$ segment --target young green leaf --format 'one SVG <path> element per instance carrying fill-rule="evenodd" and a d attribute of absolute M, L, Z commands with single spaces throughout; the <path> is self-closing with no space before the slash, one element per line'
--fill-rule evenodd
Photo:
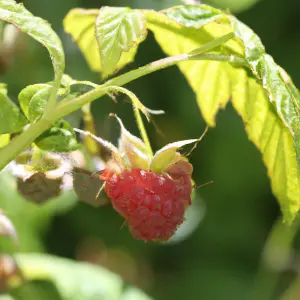
<path fill-rule="evenodd" d="M 46 131 L 33 142 L 41 149 L 54 152 L 69 152 L 78 149 L 79 146 L 77 142 L 75 133 L 72 127 L 64 120 L 60 120 L 53 125 L 50 129 Z"/>
<path fill-rule="evenodd" d="M 119 67 L 121 67 L 119 63 L 121 56 L 123 52 L 130 52 L 131 54 L 124 61 L 124 57 L 121 61 L 121 65 L 125 65 L 133 60 L 137 49 L 137 45 L 145 39 L 147 32 L 146 25 L 143 13 L 139 11 L 136 11 L 126 7 L 102 7 L 99 12 L 96 22 L 96 36 L 100 52 L 102 72 L 104 77 L 111 74 Z"/>
<path fill-rule="evenodd" d="M 44 20 L 31 14 L 22 4 L 18 4 L 13 0 L 0 0 L 0 19 L 13 24 L 19 28 L 22 31 L 26 33 L 42 44 L 46 47 L 50 55 L 52 62 L 55 74 L 55 84 L 57 88 L 58 88 L 61 77 L 62 77 L 65 65 L 65 61 L 64 54 L 61 42 L 59 38 L 56 33 L 52 30 L 50 25 Z M 54 89 L 52 97 L 55 97 L 56 93 L 55 89 Z"/>
<path fill-rule="evenodd" d="M 206 6 L 200 5 L 191 5 L 189 6 L 180 6 L 158 13 L 151 11 L 145 13 L 149 28 L 153 31 L 156 39 L 164 51 L 169 55 L 177 55 L 190 52 L 215 38 L 222 36 L 230 32 L 234 32 L 236 37 L 215 50 L 212 54 L 212 58 L 217 60 L 222 55 L 229 55 L 228 61 L 202 61 L 200 56 L 199 60 L 179 63 L 179 67 L 196 93 L 198 103 L 204 118 L 210 126 L 214 126 L 216 113 L 225 106 L 231 97 L 234 106 L 245 122 L 247 134 L 262 153 L 271 181 L 272 189 L 280 204 L 285 220 L 292 221 L 300 207 L 300 182 L 299 169 L 297 165 L 296 152 L 300 154 L 299 93 L 283 70 L 277 65 L 269 55 L 265 54 L 265 50 L 259 38 L 253 31 L 233 17 Z M 246 63 L 240 66 L 230 62 L 232 56 L 244 59 Z"/>
<path fill-rule="evenodd" d="M 21 131 L 24 126 L 28 123 L 26 119 L 19 109 L 10 99 L 7 95 L 7 91 L 5 85 L 0 85 L 0 112 L 1 110 L 0 117 L 0 134 L 7 133 L 12 133 L 16 132 Z"/>
<path fill-rule="evenodd" d="M 64 20 L 64 30 L 71 35 L 83 53 L 91 69 L 96 72 L 102 72 L 104 77 L 109 75 L 117 69 L 121 68 L 133 61 L 137 50 L 138 44 L 143 41 L 147 33 L 144 18 L 142 13 L 128 8 L 117 8 L 103 7 L 100 11 L 93 9 L 86 10 L 84 9 L 73 9 L 67 15 Z"/>
<path fill-rule="evenodd" d="M 99 10 L 95 9 L 71 9 L 64 19 L 63 23 L 65 31 L 71 35 L 73 39 L 78 45 L 88 63 L 90 68 L 94 71 L 98 72 L 101 68 L 100 57 L 97 42 L 95 36 L 95 24 L 96 20 Z"/>
<path fill-rule="evenodd" d="M 30 103 L 33 97 L 39 92 L 44 89 L 48 89 L 49 90 L 51 89 L 51 85 L 49 84 L 33 84 L 35 85 L 30 85 L 26 87 L 19 93 L 18 98 L 20 105 L 21 108 L 26 117 L 29 119 L 29 109 Z M 48 97 L 45 99 L 48 100 Z"/>
<path fill-rule="evenodd" d="M 50 96 L 51 91 L 51 87 L 45 87 L 34 94 L 29 103 L 28 117 L 31 122 L 33 122 L 43 114 L 47 106 L 48 100 Z"/>

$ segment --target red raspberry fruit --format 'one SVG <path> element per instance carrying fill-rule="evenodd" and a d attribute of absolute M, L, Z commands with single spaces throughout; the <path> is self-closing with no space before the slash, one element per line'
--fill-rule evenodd
<path fill-rule="evenodd" d="M 174 233 L 178 227 L 184 220 L 184 213 L 186 209 L 191 203 L 192 186 L 190 176 L 186 174 L 168 175 L 158 174 L 150 170 L 134 169 L 130 170 L 126 169 L 119 174 L 106 169 L 99 178 L 105 181 L 105 190 L 107 194 L 111 199 L 113 206 L 118 213 L 125 218 L 132 234 L 135 238 L 147 241 L 164 240 L 168 240 Z"/>

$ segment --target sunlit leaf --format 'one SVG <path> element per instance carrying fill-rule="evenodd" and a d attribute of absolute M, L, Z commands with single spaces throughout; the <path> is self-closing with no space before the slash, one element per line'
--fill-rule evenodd
<path fill-rule="evenodd" d="M 52 62 L 55 74 L 55 80 L 57 88 L 64 70 L 65 65 L 65 61 L 64 54 L 61 42 L 59 38 L 56 33 L 52 30 L 51 26 L 44 20 L 31 14 L 22 4 L 18 4 L 13 0 L 0 0 L 0 19 L 13 24 L 21 30 L 29 35 L 46 47 L 49 52 Z"/>
<path fill-rule="evenodd" d="M 128 8 L 113 8 L 105 7 L 101 10 L 91 9 L 87 10 L 83 9 L 72 9 L 67 15 L 64 20 L 64 30 L 71 35 L 83 53 L 91 69 L 96 72 L 102 72 L 105 77 L 115 70 L 123 67 L 134 59 L 137 49 L 138 44 L 143 40 L 146 34 L 146 30 L 143 16 L 141 12 L 131 10 Z M 111 48 L 106 42 L 117 41 Z M 97 34 L 98 38 L 96 40 L 96 20 L 98 16 L 97 27 Z M 114 19 L 107 13 L 114 13 Z M 105 44 L 102 44 L 103 37 L 106 37 Z M 117 10 L 124 13 L 116 14 Z M 107 30 L 114 30 L 112 35 L 112 31 L 107 32 Z M 100 50 L 98 43 L 100 43 Z M 107 52 L 113 50 L 111 53 Z"/>
<path fill-rule="evenodd" d="M 19 109 L 10 99 L 7 95 L 7 91 L 5 86 L 1 84 L 0 89 L 0 112 L 1 110 L 0 117 L 0 134 L 7 133 L 12 133 L 16 132 L 21 131 L 24 126 L 28 123 L 26 119 Z"/>
<path fill-rule="evenodd" d="M 102 7 L 99 12 L 96 22 L 96 36 L 99 47 L 101 60 L 101 67 L 104 76 L 109 75 L 114 72 L 117 67 L 123 52 L 127 52 L 132 49 L 136 52 L 136 46 L 146 37 L 147 31 L 144 16 L 142 12 L 133 10 L 127 7 Z M 130 62 L 134 58 L 134 54 L 128 61 L 121 61 L 124 65 Z"/>
<path fill-rule="evenodd" d="M 148 28 L 152 30 L 157 41 L 165 52 L 169 55 L 176 55 L 184 53 L 188 53 L 217 38 L 233 31 L 228 25 L 218 24 L 212 21 L 222 18 L 221 12 L 217 13 L 215 9 L 205 7 L 191 6 L 186 7 L 182 7 L 166 10 L 164 14 L 151 11 L 145 12 L 146 18 L 148 22 Z M 214 126 L 216 114 L 220 108 L 224 108 L 229 100 L 230 94 L 230 81 L 223 67 L 224 63 L 216 61 L 199 61 L 182 62 L 179 65 L 180 70 L 184 73 L 189 83 L 197 96 L 197 100 L 203 116 L 209 125 Z M 231 40 L 225 44 L 230 49 L 241 50 L 236 41 Z M 185 26 L 180 25 L 181 21 Z M 202 28 L 205 24 L 205 29 Z M 216 90 L 215 86 L 219 87 Z"/>
<path fill-rule="evenodd" d="M 64 20 L 64 30 L 71 35 L 73 39 L 78 45 L 80 49 L 83 53 L 88 63 L 90 68 L 94 71 L 100 71 L 101 67 L 99 51 L 97 43 L 95 36 L 95 23 L 99 10 L 95 9 L 72 9 L 67 15 Z"/>
<path fill-rule="evenodd" d="M 10 139 L 10 134 L 1 134 L 0 137 L 0 148 L 4 147 L 5 146 L 9 143 Z"/>
<path fill-rule="evenodd" d="M 216 61 L 192 61 L 179 63 L 179 67 L 196 93 L 198 103 L 204 118 L 210 126 L 214 126 L 216 113 L 232 98 L 233 105 L 244 121 L 248 135 L 262 153 L 271 181 L 272 189 L 280 204 L 286 221 L 292 221 L 300 207 L 300 178 L 297 164 L 296 153 L 300 151 L 299 93 L 287 75 L 279 66 L 275 64 L 271 56 L 267 55 L 261 41 L 253 31 L 233 17 L 216 10 L 207 6 L 193 5 L 189 6 L 180 6 L 158 13 L 151 11 L 145 13 L 149 28 L 153 31 L 156 39 L 164 51 L 169 55 L 176 55 L 190 52 L 208 42 L 229 32 L 234 32 L 236 37 L 215 50 L 214 54 L 222 54 L 233 55 L 245 59 L 247 65 L 237 66 L 232 63 Z"/>

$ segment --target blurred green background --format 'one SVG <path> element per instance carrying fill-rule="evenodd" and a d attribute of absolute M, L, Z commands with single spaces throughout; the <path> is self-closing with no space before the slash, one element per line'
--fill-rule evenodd
<path fill-rule="evenodd" d="M 194 166 L 194 178 L 198 186 L 209 181 L 215 182 L 198 190 L 197 197 L 190 212 L 190 220 L 177 237 L 169 244 L 152 244 L 134 240 L 125 227 L 121 229 L 123 221 L 110 206 L 94 208 L 83 203 L 73 205 L 74 193 L 69 193 L 57 201 L 67 204 L 51 219 L 46 207 L 29 207 L 13 190 L 13 182 L 7 178 L 0 183 L 0 206 L 14 222 L 20 235 L 20 250 L 28 252 L 43 251 L 54 255 L 91 262 L 101 265 L 119 274 L 125 281 L 142 289 L 157 300 L 202 299 L 206 300 L 277 299 L 289 285 L 295 275 L 294 271 L 288 269 L 278 275 L 276 271 L 261 266 L 261 254 L 270 230 L 280 213 L 276 200 L 272 195 L 267 175 L 260 154 L 246 136 L 242 122 L 230 105 L 218 114 L 216 128 L 210 129 L 208 134 L 193 153 L 190 159 Z M 169 142 L 198 137 L 205 127 L 194 96 L 185 79 L 175 66 L 142 78 L 128 85 L 147 107 L 166 110 L 166 116 L 155 117 L 155 122 L 162 134 L 152 125 L 148 126 L 152 144 L 157 149 Z M 298 58 L 300 51 L 300 2 L 293 0 L 211 0 L 202 2 L 232 11 L 242 21 L 251 27 L 261 38 L 268 52 L 292 77 L 296 85 L 300 87 L 300 63 Z M 176 0 L 34 0 L 23 0 L 24 5 L 33 13 L 49 21 L 62 39 L 66 55 L 66 73 L 76 79 L 89 80 L 100 83 L 100 75 L 91 72 L 79 50 L 62 28 L 62 20 L 69 10 L 76 7 L 98 8 L 104 5 L 160 9 L 182 3 Z M 1 79 L 8 84 L 10 97 L 16 99 L 19 91 L 27 85 L 52 80 L 52 70 L 49 58 L 45 49 L 28 38 L 24 38 L 16 53 L 9 71 Z M 118 114 L 131 132 L 138 134 L 130 104 L 121 101 L 117 106 L 107 97 L 92 104 L 98 135 L 115 142 L 119 133 L 117 123 L 107 117 L 112 112 Z M 125 71 L 158 59 L 164 55 L 150 33 L 146 41 L 141 44 L 135 61 Z"/>

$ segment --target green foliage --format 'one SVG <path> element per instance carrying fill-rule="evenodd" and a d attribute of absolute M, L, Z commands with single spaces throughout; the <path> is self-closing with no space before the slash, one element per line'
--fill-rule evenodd
<path fill-rule="evenodd" d="M 136 53 L 138 44 L 143 41 L 146 36 L 147 32 L 145 24 L 144 16 L 141 12 L 133 10 L 129 8 L 124 8 L 102 7 L 100 11 L 94 10 L 72 9 L 65 18 L 64 25 L 66 32 L 70 33 L 84 54 L 92 70 L 97 71 L 101 71 L 104 77 L 112 74 L 115 70 L 120 68 L 133 61 Z"/>
<path fill-rule="evenodd" d="M 144 16 L 141 12 L 133 10 L 129 8 L 115 7 L 117 8 L 109 7 L 102 7 L 99 12 L 96 22 L 96 37 L 99 47 L 102 73 L 104 77 L 111 74 L 117 69 L 133 61 L 137 49 L 137 45 L 146 38 L 147 31 Z M 123 53 L 127 53 L 126 54 L 122 56 Z"/>
<path fill-rule="evenodd" d="M 49 130 L 47 130 L 36 139 L 35 143 L 40 149 L 55 152 L 69 152 L 75 150 L 79 148 L 79 146 L 77 142 L 76 135 L 71 125 L 70 125 L 64 120 L 60 120 L 55 123 Z"/>
<path fill-rule="evenodd" d="M 125 288 L 121 279 L 116 275 L 100 267 L 98 267 L 85 263 L 74 262 L 67 259 L 57 258 L 49 255 L 29 254 L 19 254 L 15 257 L 25 278 L 29 280 L 39 280 L 43 279 L 53 281 L 63 300 L 138 300 L 150 300 L 150 298 L 137 289 L 129 287 Z"/>
<path fill-rule="evenodd" d="M 117 232 L 121 225 L 107 209 L 89 210 L 82 206 L 54 224 L 50 236 L 44 234 L 48 223 L 59 207 L 74 201 L 74 195 L 38 206 L 20 196 L 16 191 L 15 181 L 6 172 L 2 172 L 0 189 L 1 207 L 16 226 L 20 239 L 20 251 L 44 250 L 41 236 L 50 244 L 51 251 L 64 255 L 72 255 L 81 247 L 85 237 L 92 235 L 108 246 L 126 247 L 140 258 L 160 263 L 155 264 L 155 293 L 165 299 L 195 298 L 228 299 L 239 299 L 251 292 L 257 257 L 272 219 L 277 212 L 268 201 L 271 197 L 255 153 L 243 138 L 238 122 L 230 108 L 218 118 L 217 127 L 201 147 L 201 157 L 195 156 L 195 178 L 199 184 L 211 179 L 216 183 L 208 189 L 201 189 L 201 193 L 206 196 L 209 216 L 198 231 L 185 243 L 163 249 L 163 245 L 155 245 L 136 243 L 123 231 Z M 69 86 L 77 81 L 64 77 L 60 84 L 66 89 L 55 98 L 56 88 L 50 96 L 46 93 L 40 97 L 38 88 L 18 101 L 25 115 L 31 122 L 20 135 L 0 134 L 0 165 L 1 169 L 19 153 L 31 145 L 41 133 L 50 128 L 52 123 L 109 92 L 115 92 L 124 84 L 157 70 L 173 65 L 176 60 L 196 95 L 203 117 L 210 126 L 215 126 L 217 112 L 230 101 L 243 120 L 249 138 L 260 149 L 270 177 L 273 191 L 279 200 L 286 219 L 291 220 L 299 208 L 299 178 L 296 153 L 300 149 L 299 114 L 299 98 L 298 91 L 287 74 L 265 52 L 264 47 L 257 36 L 248 28 L 233 17 L 218 10 L 203 5 L 179 7 L 160 12 L 133 10 L 125 8 L 117 9 L 137 14 L 147 21 L 147 28 L 153 31 L 157 40 L 167 54 L 179 56 L 164 59 L 110 80 L 103 86 L 91 84 L 89 88 L 73 94 L 67 94 L 77 88 Z M 158 143 L 181 139 L 183 135 L 198 136 L 200 120 L 189 103 L 183 85 L 179 86 L 180 76 L 163 73 L 133 87 L 144 91 L 151 81 L 155 88 L 147 90 L 145 100 L 165 107 L 168 117 L 157 123 L 168 137 L 154 140 Z M 266 6 L 241 17 L 261 31 L 265 43 L 277 59 L 297 75 L 295 60 L 299 48 L 293 34 L 297 35 L 297 23 L 291 23 L 298 7 L 297 1 L 283 4 L 279 1 L 263 1 Z M 96 19 L 105 28 L 98 10 L 74 10 L 73 20 L 69 27 L 93 69 L 105 71 L 101 66 L 102 62 L 114 71 L 133 59 L 138 46 L 134 43 L 128 52 L 119 49 L 120 43 L 114 43 L 113 56 L 119 62 L 100 60 L 101 39 L 96 39 Z M 283 269 L 288 276 L 291 265 L 291 232 L 296 233 L 298 224 L 295 230 L 285 226 L 284 239 L 267 256 L 273 259 L 272 273 L 276 276 Z M 40 62 L 40 56 L 36 49 L 27 49 L 21 53 L 17 53 L 15 67 L 5 80 L 12 81 L 10 95 L 17 95 L 22 83 L 28 81 L 30 77 L 20 75 L 22 71 L 20 61 L 35 55 L 37 59 L 25 70 L 26 75 L 36 74 L 31 69 Z M 42 6 L 38 0 L 33 0 L 31 5 L 37 4 L 35 11 L 49 17 L 56 27 L 61 14 L 76 0 L 46 2 Z M 16 299 L 45 299 L 59 296 L 47 292 L 49 287 L 38 280 L 21 289 Z M 67 144 L 63 150 L 72 148 L 73 143 L 60 143 L 60 136 L 75 137 L 68 125 L 64 124 L 62 133 L 55 124 L 55 129 L 47 131 L 43 137 L 50 139 L 45 148 L 57 151 L 57 146 Z M 21 11 L 25 8 L 10 1 L 0 1 L 0 16 L 3 20 L 12 21 L 7 15 Z M 27 121 L 12 102 L 8 102 L 9 123 L 1 119 L 0 125 L 10 126 L 16 115 L 22 116 L 24 123 L 14 132 L 21 132 Z M 84 78 L 86 70 L 75 61 L 81 57 L 69 47 L 71 71 Z M 106 133 L 103 119 L 107 106 L 92 106 L 101 135 Z M 240 8 L 251 0 L 206 0 L 216 5 Z M 40 28 L 52 31 L 49 26 L 39 26 L 39 19 L 24 11 L 28 21 L 32 22 L 31 30 L 38 32 Z M 41 123 L 43 108 L 48 109 L 49 98 L 58 101 L 57 106 L 46 118 L 47 123 Z M 297 277 L 284 299 L 297 297 L 299 290 L 299 281 Z M 156 57 L 157 49 L 150 39 L 146 49 L 151 57 Z M 235 35 L 233 39 L 208 47 L 229 33 Z M 42 64 L 39 76 L 48 76 L 49 70 L 47 65 Z M 133 288 L 125 291 L 121 298 L 129 299 Z M 169 0 L 150 4 L 157 6 L 170 5 Z M 0 69 L 6 57 L 0 50 Z M 189 251 L 191 255 L 178 255 L 180 250 Z M 140 299 L 146 296 L 139 292 L 133 298 Z M 147 58 L 143 54 L 138 57 L 139 63 Z M 147 7 L 144 1 L 137 0 L 137 4 Z M 185 268 L 173 268 L 174 257 L 177 265 Z M 13 299 L 7 295 L 1 295 L 0 299 Z M 57 234 L 57 223 L 63 230 Z M 236 250 L 242 258 L 237 260 Z M 271 39 L 275 32 L 278 39 Z M 269 277 L 268 282 L 262 289 L 268 289 Z M 87 117 L 93 118 L 90 110 Z M 30 296 L 31 290 L 38 291 Z"/>
<path fill-rule="evenodd" d="M 273 191 L 280 203 L 284 215 L 287 221 L 292 221 L 299 209 L 300 179 L 296 159 L 295 145 L 293 143 L 293 135 L 296 139 L 297 127 L 298 101 L 291 93 L 287 85 L 283 80 L 279 72 L 281 69 L 275 64 L 270 56 L 265 54 L 264 49 L 259 39 L 250 29 L 233 17 L 220 16 L 217 23 L 212 22 L 211 15 L 215 10 L 210 13 L 211 9 L 196 6 L 182 7 L 166 10 L 164 15 L 151 12 L 147 13 L 148 26 L 154 33 L 157 41 L 168 55 L 175 55 L 188 52 L 202 45 L 212 38 L 232 30 L 237 37 L 222 46 L 221 53 L 244 56 L 251 69 L 252 75 L 244 68 L 239 67 L 226 62 L 207 61 L 185 62 L 179 65 L 196 94 L 199 106 L 205 119 L 211 126 L 215 126 L 215 116 L 219 108 L 225 107 L 231 96 L 235 107 L 244 120 L 249 138 L 254 142 L 262 153 L 271 181 Z M 207 26 L 199 30 L 199 24 L 205 24 L 204 19 L 208 15 Z M 260 85 L 252 76 L 255 75 Z M 194 16 L 194 20 L 188 16 Z M 295 139 L 295 144 L 299 143 Z"/>
<path fill-rule="evenodd" d="M 30 85 L 26 87 L 19 93 L 18 98 L 20 106 L 25 115 L 29 120 L 33 121 L 35 120 L 29 117 L 32 113 L 31 102 L 33 98 L 35 99 L 39 99 L 38 94 L 39 96 L 39 92 L 44 90 L 48 90 L 47 97 L 43 97 L 43 99 L 47 101 L 50 93 L 51 85 L 47 84 L 33 84 L 35 85 Z M 38 100 L 34 100 L 35 103 Z M 30 112 L 31 109 L 31 114 Z"/>
<path fill-rule="evenodd" d="M 10 99 L 7 94 L 7 90 L 5 85 L 1 84 L 3 85 L 0 85 L 0 108 L 1 112 L 0 121 L 0 134 L 8 133 L 12 133 L 21 131 L 23 127 L 27 124 L 27 121 L 23 114 L 22 114 L 18 108 Z"/>

